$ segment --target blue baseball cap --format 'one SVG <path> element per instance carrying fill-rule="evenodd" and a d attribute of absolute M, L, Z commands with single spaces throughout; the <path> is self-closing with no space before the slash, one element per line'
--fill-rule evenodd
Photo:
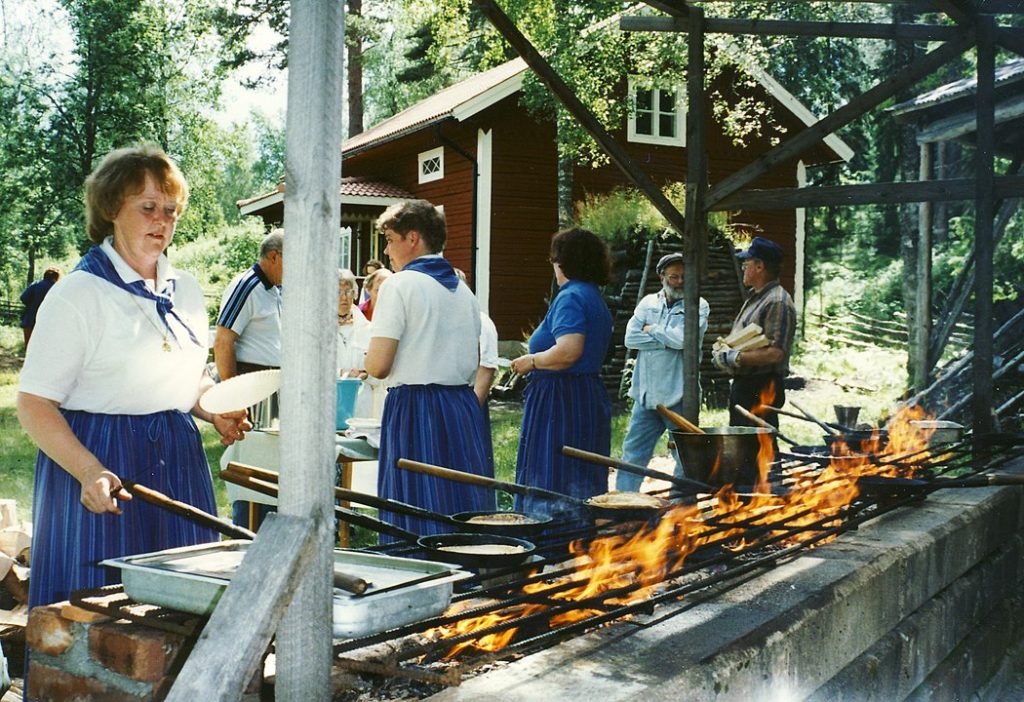
<path fill-rule="evenodd" d="M 742 260 L 754 258 L 771 263 L 781 263 L 784 257 L 784 251 L 779 245 L 772 241 L 761 237 L 754 237 L 751 242 L 747 250 L 736 254 L 737 258 Z"/>

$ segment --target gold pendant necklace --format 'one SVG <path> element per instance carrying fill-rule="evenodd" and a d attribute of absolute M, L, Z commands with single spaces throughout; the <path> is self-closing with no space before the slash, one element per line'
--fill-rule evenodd
<path fill-rule="evenodd" d="M 139 309 L 143 316 L 157 332 L 158 334 L 162 334 L 162 350 L 166 353 L 170 353 L 172 350 L 168 337 L 168 328 L 161 329 L 146 312 L 142 305 L 139 303 L 136 295 L 130 295 L 133 301 Z"/>

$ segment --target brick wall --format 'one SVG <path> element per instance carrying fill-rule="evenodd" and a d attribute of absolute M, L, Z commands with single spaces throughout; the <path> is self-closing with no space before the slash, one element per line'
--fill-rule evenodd
<path fill-rule="evenodd" d="M 202 622 L 193 617 L 176 622 L 195 629 L 192 637 L 93 613 L 64 602 L 35 608 L 30 612 L 26 636 L 31 661 L 24 699 L 33 702 L 99 701 L 106 702 L 145 702 L 162 700 L 170 690 L 177 672 L 185 662 L 200 631 Z M 258 700 L 259 681 L 257 677 L 244 699 Z"/>

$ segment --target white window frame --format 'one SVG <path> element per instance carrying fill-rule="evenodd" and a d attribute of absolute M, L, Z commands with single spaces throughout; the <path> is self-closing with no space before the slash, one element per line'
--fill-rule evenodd
<path fill-rule="evenodd" d="M 418 154 L 418 183 L 422 184 L 440 180 L 444 178 L 444 146 L 422 152 Z M 428 173 L 424 172 L 425 164 L 435 160 L 438 162 L 438 170 Z"/>
<path fill-rule="evenodd" d="M 668 87 L 661 87 L 644 80 L 631 76 L 628 81 L 628 93 L 630 104 L 630 113 L 628 118 L 627 139 L 631 142 L 681 147 L 685 146 L 686 138 L 685 134 L 686 120 L 685 85 L 678 85 L 673 87 L 675 95 L 675 125 L 676 137 L 663 137 L 658 134 L 645 134 L 636 132 L 636 88 L 652 91 L 652 129 L 660 130 L 660 100 L 662 91 L 667 91 Z"/>
<path fill-rule="evenodd" d="M 339 268 L 352 269 L 351 260 L 351 246 L 353 235 L 353 230 L 351 226 L 345 226 L 340 228 L 339 258 Z"/>

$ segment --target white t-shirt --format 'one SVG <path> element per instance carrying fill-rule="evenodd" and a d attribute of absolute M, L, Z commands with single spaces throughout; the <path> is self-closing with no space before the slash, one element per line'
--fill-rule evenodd
<path fill-rule="evenodd" d="M 156 290 L 162 290 L 166 280 L 175 279 L 174 310 L 192 330 L 200 344 L 193 343 L 187 331 L 169 314 L 167 318 L 178 340 L 167 334 L 170 351 L 164 351 L 165 328 L 152 301 L 133 295 L 96 276 L 83 271 L 73 271 L 52 288 L 41 307 L 20 377 L 19 390 L 58 402 L 65 409 L 107 414 L 146 414 L 173 409 L 187 412 L 194 406 L 207 356 L 207 317 L 202 289 L 191 275 L 174 269 L 163 255 L 158 262 Z M 128 283 L 142 279 L 116 252 L 108 239 L 101 246 L 123 280 Z"/>
<path fill-rule="evenodd" d="M 257 264 L 235 277 L 224 292 L 217 324 L 231 330 L 240 336 L 235 343 L 235 361 L 265 366 L 280 367 L 282 288 L 271 284 Z"/>
<path fill-rule="evenodd" d="M 480 354 L 479 365 L 491 369 L 497 369 L 499 356 L 498 351 L 498 335 L 495 324 L 485 313 L 481 312 L 480 316 L 481 320 L 481 331 L 479 343 Z"/>
<path fill-rule="evenodd" d="M 415 271 L 401 271 L 388 278 L 380 288 L 369 335 L 399 340 L 391 372 L 386 381 L 388 387 L 409 384 L 473 385 L 479 358 L 480 312 L 477 300 L 466 284 L 461 282 L 453 293 L 426 274 Z"/>

